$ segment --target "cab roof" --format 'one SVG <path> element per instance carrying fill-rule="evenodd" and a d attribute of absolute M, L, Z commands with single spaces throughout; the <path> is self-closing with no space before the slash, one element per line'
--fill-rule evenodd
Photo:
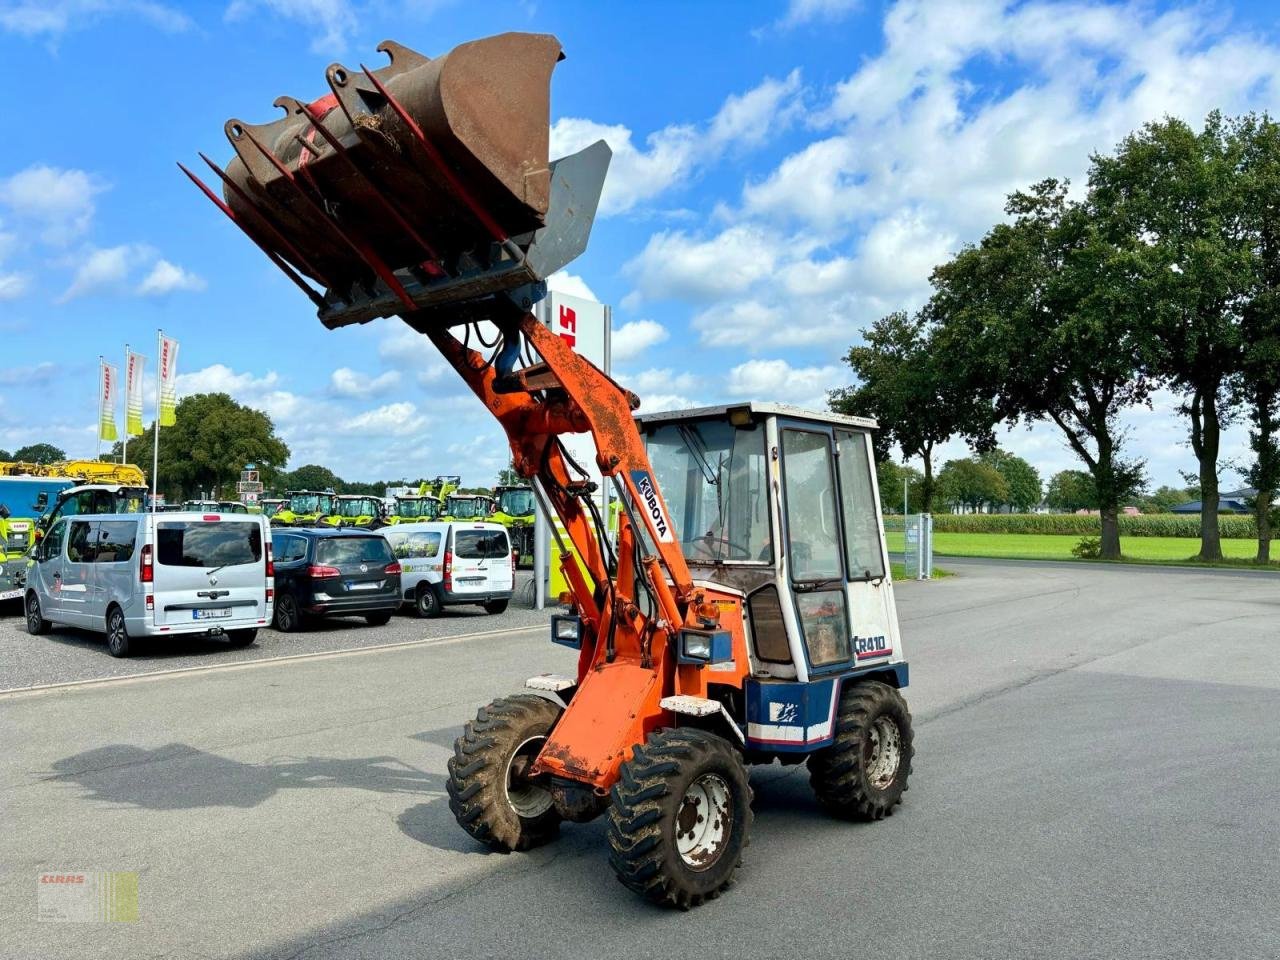
<path fill-rule="evenodd" d="M 878 422 L 872 418 L 850 416 L 828 411 L 815 411 L 784 403 L 750 401 L 743 403 L 701 407 L 636 415 L 635 420 L 644 425 L 703 419 L 725 419 L 729 412 L 746 409 L 755 417 L 775 416 L 828 424 L 854 427 L 870 430 L 878 429 Z"/>

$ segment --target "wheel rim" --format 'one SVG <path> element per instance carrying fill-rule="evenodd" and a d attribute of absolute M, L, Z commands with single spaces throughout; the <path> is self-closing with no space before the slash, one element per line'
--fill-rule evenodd
<path fill-rule="evenodd" d="M 286 597 L 280 599 L 277 613 L 279 622 L 281 629 L 286 630 L 292 625 L 292 601 Z"/>
<path fill-rule="evenodd" d="M 554 805 L 551 793 L 528 779 L 529 770 L 546 740 L 546 736 L 536 736 L 524 740 L 515 751 L 507 765 L 506 784 L 506 795 L 511 808 L 523 819 L 533 819 L 547 812 Z"/>
<path fill-rule="evenodd" d="M 434 607 L 434 597 L 429 590 L 424 590 L 419 593 L 418 604 L 420 612 L 425 613 L 429 613 L 433 611 Z"/>
<path fill-rule="evenodd" d="M 117 650 L 121 649 L 123 645 L 124 633 L 123 615 L 118 611 L 114 611 L 109 620 L 109 645 L 112 649 Z"/>
<path fill-rule="evenodd" d="M 696 871 L 707 870 L 718 861 L 727 847 L 733 820 L 730 788 L 723 778 L 713 773 L 707 773 L 693 781 L 686 790 L 675 820 L 677 849 L 684 863 Z"/>
<path fill-rule="evenodd" d="M 892 783 L 899 769 L 901 758 L 901 734 L 897 723 L 890 716 L 880 716 L 875 719 L 870 728 L 864 749 L 864 767 L 868 782 L 876 789 L 884 790 Z"/>
<path fill-rule="evenodd" d="M 27 606 L 27 617 L 29 629 L 33 631 L 39 628 L 42 619 L 39 605 L 38 598 L 33 594 L 29 599 Z"/>

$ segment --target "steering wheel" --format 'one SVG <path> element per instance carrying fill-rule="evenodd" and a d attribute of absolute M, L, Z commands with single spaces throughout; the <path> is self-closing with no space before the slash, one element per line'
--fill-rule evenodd
<path fill-rule="evenodd" d="M 752 559 L 750 548 L 734 542 L 726 537 L 721 536 L 717 537 L 709 533 L 694 538 L 694 542 L 701 541 L 710 544 L 715 543 L 719 543 L 728 547 L 730 551 L 737 550 L 744 555 L 740 558 L 727 557 L 724 559 Z"/>

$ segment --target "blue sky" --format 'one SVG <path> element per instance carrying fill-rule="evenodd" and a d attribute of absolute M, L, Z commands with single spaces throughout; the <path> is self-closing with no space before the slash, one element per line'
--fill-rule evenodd
<path fill-rule="evenodd" d="M 603 135 L 616 155 L 591 247 L 558 283 L 614 305 L 616 373 L 651 409 L 743 397 L 820 404 L 827 389 L 849 382 L 840 357 L 875 317 L 922 302 L 930 268 L 999 219 L 1005 193 L 1050 174 L 1081 180 L 1091 151 L 1105 151 L 1140 123 L 1171 113 L 1197 123 L 1208 110 L 1276 109 L 1280 86 L 1280 42 L 1272 4 L 821 0 L 677 3 L 450 2 L 446 0 L 0 0 L 0 79 L 6 92 L 0 173 L 0 447 L 47 439 L 80 456 L 95 450 L 97 356 L 119 359 L 127 340 L 153 358 L 157 326 L 180 338 L 180 391 L 220 389 L 269 412 L 294 453 L 292 465 L 321 461 L 352 480 L 458 472 L 473 483 L 489 482 L 508 457 L 501 433 L 423 341 L 394 319 L 329 333 L 315 319 L 311 306 L 180 174 L 174 161 L 231 155 L 221 125 L 233 115 L 256 123 L 275 118 L 271 100 L 283 93 L 309 100 L 325 91 L 323 71 L 330 62 L 380 64 L 376 43 L 390 37 L 433 56 L 465 40 L 508 29 L 555 33 L 567 52 L 553 79 L 553 154 L 567 153 Z M 1154 483 L 1174 483 L 1194 465 L 1172 397 L 1129 416 L 1131 453 L 1146 458 Z M 1002 443 L 1049 473 L 1076 464 L 1052 428 L 1002 434 Z M 1244 457 L 1244 431 L 1235 427 L 1224 444 L 1225 460 Z"/>

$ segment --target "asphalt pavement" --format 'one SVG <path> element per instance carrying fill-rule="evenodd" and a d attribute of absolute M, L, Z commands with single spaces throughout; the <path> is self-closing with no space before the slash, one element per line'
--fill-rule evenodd
<path fill-rule="evenodd" d="M 325 649 L 231 665 L 232 651 L 205 651 L 175 672 L 115 680 L 90 672 L 79 685 L 0 694 L 0 957 L 396 958 L 401 957 L 1124 957 L 1280 957 L 1280 742 L 1280 580 L 1160 569 L 966 563 L 955 578 L 898 586 L 900 613 L 911 666 L 917 754 L 910 792 L 894 817 L 869 826 L 837 823 L 818 810 L 801 768 L 754 768 L 756 821 L 738 883 L 720 900 L 687 914 L 651 909 L 615 882 L 606 861 L 603 823 L 566 825 L 558 842 L 528 854 L 487 854 L 456 827 L 442 784 L 452 741 L 477 706 L 539 672 L 570 670 L 574 654 L 549 644 L 540 613 L 512 610 L 503 616 L 396 622 L 401 644 L 342 651 L 359 629 L 301 636 Z M 140 877 L 138 922 L 77 924 L 36 921 L 37 875 L 60 870 L 136 871 Z M 110 658 L 90 644 L 48 640 L 76 659 Z"/>

